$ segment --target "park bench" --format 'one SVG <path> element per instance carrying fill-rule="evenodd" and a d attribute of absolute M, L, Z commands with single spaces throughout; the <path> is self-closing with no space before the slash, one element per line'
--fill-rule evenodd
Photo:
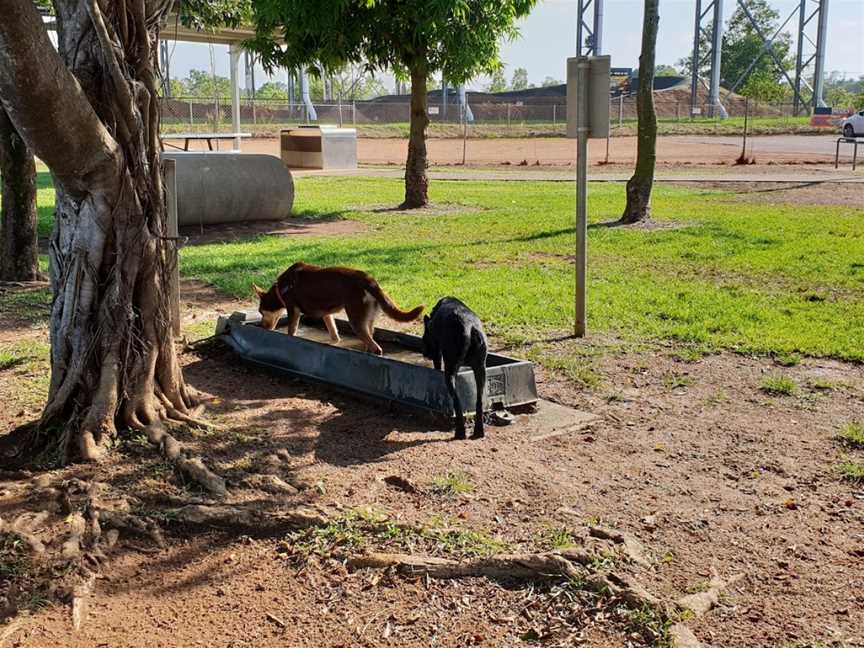
<path fill-rule="evenodd" d="M 162 142 L 164 151 L 164 144 L 173 148 L 180 149 L 180 147 L 168 143 L 166 140 L 184 140 L 184 145 L 181 150 L 188 151 L 190 141 L 201 140 L 206 140 L 209 150 L 213 150 L 212 140 L 233 140 L 245 137 L 251 137 L 251 133 L 185 133 L 163 134 L 159 136 Z"/>

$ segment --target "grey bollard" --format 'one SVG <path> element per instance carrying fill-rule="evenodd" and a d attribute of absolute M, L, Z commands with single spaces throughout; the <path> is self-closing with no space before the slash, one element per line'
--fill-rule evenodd
<path fill-rule="evenodd" d="M 178 220 L 180 225 L 200 225 L 263 220 L 280 220 L 290 216 L 293 204 L 294 190 L 292 175 L 277 156 L 228 152 L 163 152 L 162 158 L 176 161 L 176 179 Z"/>

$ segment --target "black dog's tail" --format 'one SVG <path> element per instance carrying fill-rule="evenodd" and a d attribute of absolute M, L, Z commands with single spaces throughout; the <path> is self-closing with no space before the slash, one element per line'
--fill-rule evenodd
<path fill-rule="evenodd" d="M 418 319 L 426 306 L 421 305 L 409 311 L 402 311 L 380 287 L 374 280 L 368 285 L 367 289 L 375 298 L 385 313 L 391 318 L 397 321 L 408 322 Z"/>

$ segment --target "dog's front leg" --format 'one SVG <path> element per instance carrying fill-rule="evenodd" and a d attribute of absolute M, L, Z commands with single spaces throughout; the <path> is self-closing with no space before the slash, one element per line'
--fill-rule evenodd
<path fill-rule="evenodd" d="M 290 311 L 290 319 L 288 327 L 288 335 L 295 336 L 298 330 L 301 314 L 300 310 L 296 307 L 292 307 L 294 308 Z"/>
<path fill-rule="evenodd" d="M 339 343 L 341 339 L 339 335 L 338 329 L 335 323 L 335 320 L 332 314 L 325 314 L 322 318 L 330 336 L 330 342 L 335 345 Z"/>

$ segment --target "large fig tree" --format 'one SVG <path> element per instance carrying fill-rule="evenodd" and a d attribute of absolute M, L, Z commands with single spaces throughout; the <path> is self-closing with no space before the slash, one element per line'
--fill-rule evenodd
<path fill-rule="evenodd" d="M 139 429 L 184 471 L 214 492 L 224 491 L 224 484 L 197 460 L 187 457 L 163 424 L 168 420 L 191 421 L 196 413 L 196 393 L 185 384 L 174 345 L 168 287 L 175 257 L 175 242 L 166 235 L 166 205 L 158 144 L 159 116 L 156 76 L 159 26 L 172 7 L 172 0 L 54 0 L 53 8 L 59 42 L 56 50 L 32 0 L 6 0 L 0 22 L 0 102 L 22 140 L 51 169 L 56 191 L 55 225 L 49 248 L 49 269 L 53 299 L 50 323 L 51 373 L 48 399 L 38 425 L 23 447 L 28 457 L 43 453 L 64 460 L 98 460 L 121 429 Z"/>
<path fill-rule="evenodd" d="M 371 71 L 390 69 L 411 78 L 410 131 L 406 166 L 404 208 L 422 207 L 428 203 L 426 128 L 428 124 L 427 107 L 427 78 L 431 73 L 441 71 L 452 84 L 462 83 L 482 72 L 493 72 L 500 68 L 499 49 L 502 39 L 516 35 L 516 21 L 530 12 L 537 0 L 323 0 L 316 2 L 305 0 L 254 0 L 252 6 L 257 37 L 248 45 L 259 53 L 265 68 L 315 66 L 330 74 L 351 63 L 363 64 Z"/>

